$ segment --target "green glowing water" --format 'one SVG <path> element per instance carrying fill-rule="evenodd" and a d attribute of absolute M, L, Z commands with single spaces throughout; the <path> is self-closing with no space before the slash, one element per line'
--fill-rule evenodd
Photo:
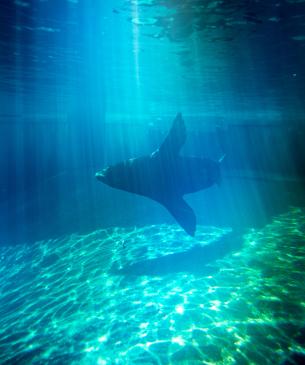
<path fill-rule="evenodd" d="M 86 235 L 76 235 L 14 247 L 2 247 L 0 253 L 1 266 L 0 327 L 0 364 L 31 364 L 201 364 L 280 364 L 293 352 L 304 353 L 305 297 L 303 287 L 305 280 L 305 214 L 300 209 L 294 208 L 261 230 L 249 230 L 239 237 L 227 229 L 200 226 L 195 239 L 188 237 L 176 226 L 148 226 L 136 229 L 118 228 L 96 231 Z M 241 240 L 236 246 L 234 240 Z"/>

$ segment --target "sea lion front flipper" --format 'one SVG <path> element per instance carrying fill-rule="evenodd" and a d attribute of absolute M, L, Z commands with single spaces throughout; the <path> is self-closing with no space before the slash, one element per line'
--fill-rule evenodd
<path fill-rule="evenodd" d="M 190 206 L 186 203 L 182 196 L 180 197 L 173 197 L 172 199 L 168 199 L 166 202 L 162 202 L 162 203 L 168 210 L 173 216 L 179 224 L 189 235 L 193 236 L 195 235 L 196 227 L 196 217 L 194 212 Z"/>
<path fill-rule="evenodd" d="M 157 153 L 164 158 L 169 157 L 177 156 L 178 155 L 186 140 L 186 130 L 184 122 L 181 113 L 178 113 L 173 122 L 170 130 L 167 136 L 157 151 L 154 152 L 155 155 Z"/>

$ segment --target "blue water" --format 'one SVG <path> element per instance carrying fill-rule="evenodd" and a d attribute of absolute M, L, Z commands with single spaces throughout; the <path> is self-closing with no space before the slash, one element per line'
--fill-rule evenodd
<path fill-rule="evenodd" d="M 305 138 L 305 2 L 301 0 L 259 1 L 132 0 L 128 1 L 40 0 L 11 0 L 0 2 L 0 348 L 0 364 L 171 364 L 175 365 L 214 364 L 303 364 L 305 356 L 304 332 L 305 312 L 304 284 L 305 280 L 305 227 L 304 222 Z M 221 167 L 221 184 L 184 197 L 197 216 L 197 230 L 194 238 L 186 234 L 164 207 L 155 201 L 106 186 L 95 179 L 95 172 L 122 160 L 152 154 L 164 140 L 178 111 L 183 114 L 188 138 L 180 154 L 217 160 L 225 154 Z"/>

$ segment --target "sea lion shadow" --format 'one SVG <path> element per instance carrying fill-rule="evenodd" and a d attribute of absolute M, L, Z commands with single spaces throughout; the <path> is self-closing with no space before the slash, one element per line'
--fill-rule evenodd
<path fill-rule="evenodd" d="M 240 250 L 243 244 L 242 234 L 237 234 L 233 232 L 224 236 L 208 245 L 204 246 L 197 245 L 184 252 L 175 253 L 153 259 L 149 259 L 119 268 L 114 264 L 110 270 L 110 274 L 132 276 L 160 276 L 170 274 L 183 272 L 198 275 L 210 275 L 218 271 L 218 267 L 210 265 L 216 261 L 223 258 L 228 255 Z"/>

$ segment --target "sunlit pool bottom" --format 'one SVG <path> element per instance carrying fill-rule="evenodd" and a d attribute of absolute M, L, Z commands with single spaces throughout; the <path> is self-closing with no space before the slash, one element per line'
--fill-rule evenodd
<path fill-rule="evenodd" d="M 295 208 L 277 218 L 262 230 L 249 230 L 241 234 L 214 227 L 199 227 L 196 239 L 187 236 L 176 226 L 148 226 L 137 229 L 120 228 L 97 231 L 87 235 L 74 235 L 56 240 L 43 241 L 35 244 L 1 248 L 0 278 L 1 282 L 0 311 L 0 364 L 7 364 L 172 364 L 292 364 L 292 358 L 301 360 L 305 353 L 305 214 L 299 209 Z"/>

